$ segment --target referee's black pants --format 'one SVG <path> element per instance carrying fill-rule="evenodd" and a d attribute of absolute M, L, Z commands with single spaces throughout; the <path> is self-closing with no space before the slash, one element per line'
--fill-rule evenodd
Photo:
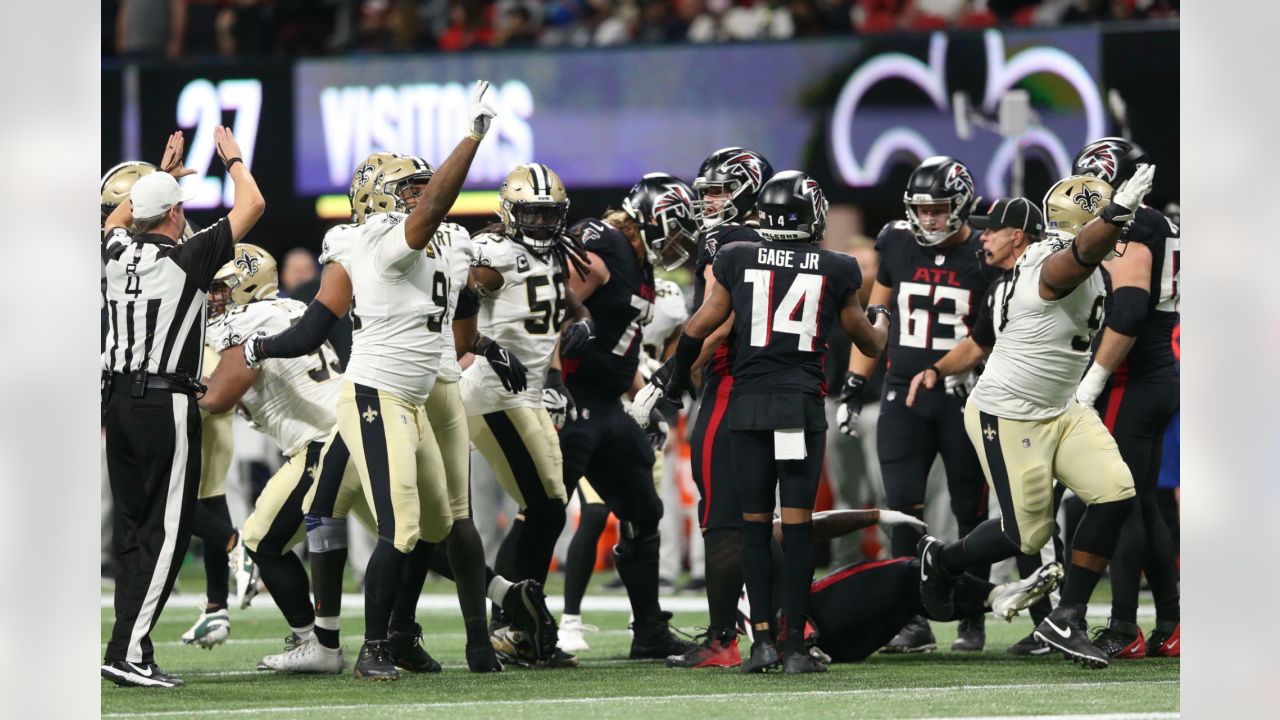
<path fill-rule="evenodd" d="M 114 527 L 112 549 L 116 565 L 115 622 L 105 656 L 105 662 L 125 660 L 136 664 L 154 663 L 152 643 L 149 636 L 164 607 L 178 573 L 189 542 L 200 477 L 201 424 L 196 400 L 188 395 L 149 388 L 144 398 L 131 398 L 128 387 L 117 386 L 103 405 L 109 480 L 113 498 Z"/>

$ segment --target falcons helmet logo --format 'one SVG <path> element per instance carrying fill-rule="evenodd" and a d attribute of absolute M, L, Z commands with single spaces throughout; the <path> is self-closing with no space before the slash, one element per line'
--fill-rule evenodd
<path fill-rule="evenodd" d="M 946 188 L 970 195 L 974 193 L 974 183 L 966 168 L 958 163 L 954 163 L 951 167 L 944 182 Z"/>
<path fill-rule="evenodd" d="M 809 195 L 813 204 L 814 214 L 815 218 L 819 220 L 824 219 L 828 203 L 821 188 L 817 182 L 811 179 L 806 179 L 804 183 L 805 192 Z"/>
<path fill-rule="evenodd" d="M 686 192 L 684 188 L 678 185 L 667 185 L 665 192 L 656 199 L 653 210 L 655 216 L 674 209 L 676 216 L 689 216 L 689 210 L 692 200 Z"/>
<path fill-rule="evenodd" d="M 741 153 L 723 162 L 720 168 L 723 173 L 743 176 L 755 187 L 759 187 L 763 181 L 763 169 L 759 158 L 749 153 Z"/>
<path fill-rule="evenodd" d="M 1110 183 L 1115 181 L 1118 164 L 1116 150 L 1111 144 L 1101 144 L 1082 155 L 1078 161 L 1078 166 L 1087 170 L 1095 171 L 1090 173 Z"/>

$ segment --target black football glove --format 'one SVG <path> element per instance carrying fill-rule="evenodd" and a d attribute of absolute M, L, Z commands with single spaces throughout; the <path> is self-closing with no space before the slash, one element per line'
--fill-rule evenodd
<path fill-rule="evenodd" d="M 858 437 L 858 420 L 863 408 L 863 400 L 862 396 L 867 378 L 859 374 L 850 372 L 846 374 L 840 399 L 840 404 L 837 410 L 837 423 L 841 432 L 850 437 Z"/>
<path fill-rule="evenodd" d="M 561 371 L 553 368 L 548 371 L 545 385 L 543 391 L 543 405 L 550 415 L 553 423 L 558 431 L 569 421 L 577 419 L 576 406 L 572 396 L 563 382 Z"/>
<path fill-rule="evenodd" d="M 888 307 L 882 304 L 868 306 L 866 313 L 869 321 L 873 326 L 876 322 L 877 316 L 882 314 L 887 318 L 891 317 Z"/>
<path fill-rule="evenodd" d="M 579 357 L 595 336 L 595 327 L 593 321 L 588 317 L 573 323 L 565 330 L 561 337 L 560 353 L 562 357 Z"/>
<path fill-rule="evenodd" d="M 481 336 L 475 344 L 474 349 L 476 354 L 484 357 L 500 380 L 507 391 L 517 393 L 524 391 L 527 387 L 527 369 L 519 359 L 492 339 Z"/>
<path fill-rule="evenodd" d="M 659 409 L 655 407 L 650 412 L 648 425 L 645 429 L 650 445 L 656 453 L 662 453 L 666 445 L 669 431 L 669 425 L 664 414 Z"/>

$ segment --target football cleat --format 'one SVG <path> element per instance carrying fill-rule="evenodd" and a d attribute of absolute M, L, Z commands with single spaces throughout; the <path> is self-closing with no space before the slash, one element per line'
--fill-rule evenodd
<path fill-rule="evenodd" d="M 985 646 L 985 615 L 963 619 L 959 621 L 957 629 L 957 636 L 951 647 L 951 651 L 970 652 L 981 652 Z"/>
<path fill-rule="evenodd" d="M 1110 659 L 1087 638 L 1087 624 L 1081 612 L 1074 608 L 1060 606 L 1052 611 L 1048 617 L 1036 627 L 1034 633 L 1035 637 L 1072 660 L 1087 668 L 1100 669 L 1108 667 Z"/>
<path fill-rule="evenodd" d="M 541 658 L 531 641 L 524 632 L 509 626 L 499 628 L 490 634 L 490 640 L 493 649 L 503 663 L 516 665 L 525 668 L 539 667 L 552 668 L 564 668 L 577 667 L 579 663 L 577 658 L 559 648 L 553 648 Z"/>
<path fill-rule="evenodd" d="M 168 688 L 182 687 L 186 684 L 182 679 L 163 671 L 155 663 L 147 663 L 137 664 L 126 661 L 114 661 L 101 665 L 101 676 L 121 686 Z"/>
<path fill-rule="evenodd" d="M 738 634 L 735 629 L 717 633 L 709 630 L 707 634 L 698 636 L 703 640 L 692 651 L 667 657 L 665 663 L 668 668 L 676 668 L 739 667 L 742 662 L 738 641 Z"/>
<path fill-rule="evenodd" d="M 382 681 L 394 681 L 400 679 L 400 673 L 392 656 L 387 640 L 366 640 L 362 646 L 353 670 L 354 676 L 362 679 Z"/>
<path fill-rule="evenodd" d="M 1092 639 L 1093 644 L 1108 657 L 1114 659 L 1141 659 L 1147 657 L 1148 649 L 1141 628 L 1135 624 L 1125 623 L 1118 623 L 1112 620 L 1106 628 L 1098 628 L 1095 632 Z M 1128 630 L 1128 626 L 1133 627 L 1132 631 Z"/>
<path fill-rule="evenodd" d="M 396 666 L 414 673 L 434 673 L 441 672 L 442 666 L 422 647 L 422 629 L 420 625 L 415 623 L 412 631 L 394 631 L 389 633 L 386 641 L 392 660 Z"/>
<path fill-rule="evenodd" d="M 758 673 L 765 673 L 772 669 L 778 669 L 781 663 L 776 647 L 773 643 L 765 642 L 753 642 L 748 659 L 741 664 L 741 672 L 745 674 Z"/>
<path fill-rule="evenodd" d="M 823 673 L 828 672 L 828 666 L 808 653 L 787 653 L 783 659 L 783 673 L 791 674 Z"/>
<path fill-rule="evenodd" d="M 284 673 L 303 673 L 336 674 L 341 673 L 346 665 L 341 648 L 325 648 L 313 634 L 303 640 L 295 634 L 286 639 L 286 650 L 282 653 L 263 657 L 257 666 L 261 670 L 267 670 Z"/>
<path fill-rule="evenodd" d="M 527 579 L 514 584 L 503 599 L 503 613 L 533 644 L 534 649 L 540 659 L 552 656 L 558 644 L 558 630 L 555 618 L 546 605 L 546 597 L 541 584 L 534 580 Z"/>
<path fill-rule="evenodd" d="M 1043 656 L 1052 652 L 1052 648 L 1035 638 L 1033 632 L 1006 649 L 1006 653 L 1019 656 Z"/>
<path fill-rule="evenodd" d="M 993 614 L 1007 621 L 1011 621 L 1020 611 L 1029 607 L 1042 597 L 1046 596 L 1059 586 L 1064 575 L 1062 565 L 1056 562 L 1043 565 L 1026 578 L 994 587 L 989 596 L 989 603 Z"/>
<path fill-rule="evenodd" d="M 1148 657 L 1180 657 L 1180 624 L 1174 628 L 1173 634 L 1168 634 L 1159 630 L 1153 630 L 1146 643 Z"/>
<path fill-rule="evenodd" d="M 926 535 L 921 538 L 918 544 L 921 577 L 920 590 L 921 600 L 929 616 L 934 619 L 944 621 L 952 619 L 954 612 L 953 582 L 951 577 L 940 565 L 940 555 L 943 543 L 934 537 Z"/>
<path fill-rule="evenodd" d="M 239 608 L 243 610 L 249 607 L 252 601 L 259 591 L 260 572 L 257 565 L 248 554 L 248 550 L 244 543 L 242 534 L 237 531 L 237 540 L 229 555 L 229 565 L 236 587 L 235 597 Z"/>
<path fill-rule="evenodd" d="M 563 650 L 576 653 L 590 650 L 589 644 L 585 641 L 584 632 L 598 632 L 598 626 L 582 623 L 580 615 L 563 614 L 561 618 L 558 633 L 558 647 Z"/>
<path fill-rule="evenodd" d="M 194 625 L 183 634 L 181 638 L 185 644 L 211 649 L 215 646 L 223 643 L 227 640 L 230 630 L 230 623 L 227 609 L 223 608 L 212 612 L 206 611 L 201 613 Z"/>
<path fill-rule="evenodd" d="M 921 616 L 914 616 L 880 651 L 881 653 L 894 654 L 930 652 L 937 650 L 936 639 L 927 620 Z"/>
<path fill-rule="evenodd" d="M 631 623 L 630 627 L 634 631 L 629 655 L 630 659 L 652 659 L 663 660 L 674 655 L 684 655 L 697 649 L 698 645 L 693 641 L 678 637 L 672 632 L 669 623 L 673 615 L 668 612 L 661 612 L 642 623 Z"/>
<path fill-rule="evenodd" d="M 476 647 L 467 647 L 465 651 L 468 668 L 473 673 L 481 673 L 502 672 L 504 668 L 490 644 Z"/>

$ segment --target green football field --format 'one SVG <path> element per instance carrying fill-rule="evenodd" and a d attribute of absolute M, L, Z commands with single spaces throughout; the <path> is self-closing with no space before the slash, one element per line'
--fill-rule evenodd
<path fill-rule="evenodd" d="M 357 681 L 348 672 L 338 676 L 280 676 L 254 671 L 258 657 L 281 651 L 288 629 L 265 594 L 247 611 L 233 611 L 230 642 L 208 651 L 182 645 L 179 637 L 196 617 L 188 596 L 169 605 L 153 635 L 161 667 L 181 675 L 189 685 L 176 691 L 124 688 L 102 682 L 102 717 L 129 718 L 194 718 L 251 717 L 320 719 L 394 717 L 653 717 L 661 713 L 677 717 L 839 717 L 896 718 L 1077 716 L 1126 718 L 1175 716 L 1179 708 L 1179 661 L 1164 659 L 1118 662 L 1103 671 L 1087 671 L 1056 656 L 1031 659 L 1013 658 L 1002 651 L 1031 630 L 1030 619 L 988 623 L 988 651 L 974 655 L 946 651 L 954 635 L 954 624 L 934 624 L 942 651 L 914 656 L 878 656 L 858 665 L 833 665 L 830 673 L 818 676 L 744 676 L 729 670 L 670 671 L 659 663 L 626 661 L 629 644 L 626 612 L 586 612 L 585 620 L 601 628 L 586 636 L 593 649 L 581 655 L 582 667 L 569 670 L 509 670 L 499 675 L 472 675 L 465 667 L 460 616 L 454 610 L 421 611 L 426 646 L 446 667 L 439 675 L 408 675 L 394 684 Z M 358 607 L 351 607 L 343 615 L 343 640 L 349 665 L 361 643 L 362 618 Z M 675 622 L 689 632 L 706 621 L 705 612 L 678 611 Z M 426 592 L 440 597 L 452 592 L 450 583 L 432 580 Z M 109 636 L 112 615 L 108 602 L 102 613 L 102 641 Z M 592 596 L 606 596 L 594 586 Z"/>

